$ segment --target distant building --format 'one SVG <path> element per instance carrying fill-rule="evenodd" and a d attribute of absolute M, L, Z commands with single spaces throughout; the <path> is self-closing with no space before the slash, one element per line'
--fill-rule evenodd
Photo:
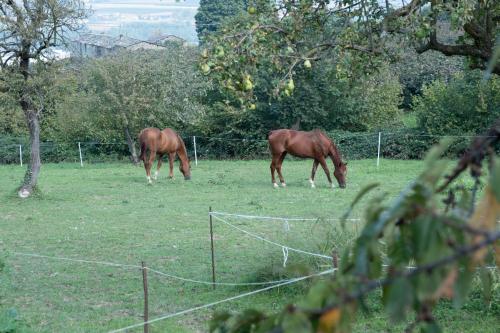
<path fill-rule="evenodd" d="M 120 51 L 127 50 L 133 51 L 143 49 L 163 49 L 168 42 L 176 42 L 185 44 L 185 40 L 179 37 L 171 35 L 161 35 L 156 37 L 152 40 L 144 41 L 121 35 L 117 37 L 110 36 L 103 34 L 96 34 L 89 33 L 80 35 L 78 39 L 72 41 L 70 47 L 71 57 L 85 57 L 96 58 L 114 54 Z"/>
<path fill-rule="evenodd" d="M 174 43 L 179 44 L 184 46 L 187 45 L 187 41 L 184 39 L 180 37 L 174 35 L 168 34 L 157 34 L 148 39 L 148 42 L 158 45 L 164 46 L 170 43 Z"/>

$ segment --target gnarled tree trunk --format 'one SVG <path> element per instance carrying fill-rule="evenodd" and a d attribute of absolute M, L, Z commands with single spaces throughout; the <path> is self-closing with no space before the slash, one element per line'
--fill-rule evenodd
<path fill-rule="evenodd" d="M 40 151 L 40 131 L 39 112 L 35 110 L 34 105 L 33 106 L 29 95 L 30 93 L 27 89 L 27 84 L 29 73 L 28 74 L 30 60 L 26 57 L 22 57 L 20 63 L 20 67 L 24 80 L 25 85 L 20 92 L 20 96 L 19 103 L 25 115 L 30 135 L 30 149 L 31 147 L 30 160 L 25 175 L 23 183 L 19 189 L 18 192 L 19 197 L 26 198 L 32 194 L 36 186 L 41 166 Z"/>
<path fill-rule="evenodd" d="M 130 158 L 133 164 L 134 163 L 135 165 L 139 164 L 139 159 L 137 155 L 137 149 L 136 151 L 135 143 L 130 134 L 130 131 L 127 125 L 126 127 L 125 125 L 124 130 L 130 154 Z"/>
<path fill-rule="evenodd" d="M 40 151 L 40 126 L 38 114 L 33 110 L 24 110 L 27 119 L 30 136 L 30 144 L 31 150 L 30 157 L 30 161 L 27 167 L 23 183 L 18 192 L 19 197 L 26 198 L 30 196 L 33 192 L 37 184 L 38 177 L 40 170 L 41 166 Z"/>

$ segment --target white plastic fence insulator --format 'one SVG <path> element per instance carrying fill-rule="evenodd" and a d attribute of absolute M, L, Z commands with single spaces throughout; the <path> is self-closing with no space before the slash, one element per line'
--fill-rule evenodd
<path fill-rule="evenodd" d="M 282 247 L 283 255 L 283 267 L 286 268 L 286 264 L 288 259 L 288 248 L 286 247 Z"/>
<path fill-rule="evenodd" d="M 83 166 L 83 161 L 82 157 L 81 144 L 82 143 L 78 142 L 79 155 L 80 159 L 80 164 L 82 168 Z"/>
<path fill-rule="evenodd" d="M 196 136 L 193 136 L 193 142 L 194 150 L 195 164 L 197 167 L 197 153 L 196 140 Z"/>
<path fill-rule="evenodd" d="M 22 145 L 19 145 L 19 151 L 20 165 L 22 168 L 23 164 L 22 149 Z"/>
<path fill-rule="evenodd" d="M 381 143 L 381 132 L 379 132 L 378 139 L 378 144 L 377 161 L 377 168 L 379 167 L 380 159 Z"/>

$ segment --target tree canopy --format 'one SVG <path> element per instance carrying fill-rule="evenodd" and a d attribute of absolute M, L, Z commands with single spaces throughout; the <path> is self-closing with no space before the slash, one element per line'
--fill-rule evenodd
<path fill-rule="evenodd" d="M 497 1 L 433 1 L 415 0 L 405 6 L 395 9 L 387 0 L 384 7 L 377 1 L 358 1 L 350 0 L 341 2 L 320 0 L 290 1 L 275 1 L 257 0 L 249 3 L 255 10 L 228 21 L 209 37 L 201 68 L 204 73 L 211 75 L 236 94 L 248 100 L 254 99 L 253 91 L 254 86 L 253 77 L 257 69 L 263 66 L 270 66 L 274 74 L 272 79 L 274 95 L 290 95 L 295 87 L 294 75 L 299 67 L 310 68 L 320 59 L 331 58 L 337 62 L 337 76 L 346 80 L 375 72 L 383 63 L 395 58 L 401 50 L 401 43 L 416 45 L 418 52 L 435 50 L 449 56 L 454 55 L 467 57 L 470 67 L 484 69 L 493 58 L 494 45 L 498 34 L 498 14 L 500 7 Z M 500 73 L 499 64 L 492 66 L 493 73 Z"/>
<path fill-rule="evenodd" d="M 43 64 L 47 62 L 52 58 L 51 49 L 63 40 L 66 32 L 78 29 L 81 25 L 82 21 L 86 14 L 83 1 L 77 0 L 39 0 L 25 1 L 5 0 L 0 2 L 0 64 L 3 72 L 1 78 L 6 79 L 10 90 L 14 93 L 25 116 L 30 133 L 31 156 L 23 184 L 19 190 L 19 197 L 28 197 L 33 191 L 36 185 L 41 164 L 39 151 L 40 147 L 40 129 L 39 120 L 42 112 L 45 108 L 44 86 L 39 79 L 44 69 Z"/>
<path fill-rule="evenodd" d="M 216 31 L 226 18 L 241 14 L 246 8 L 246 4 L 247 0 L 200 0 L 198 11 L 195 17 L 197 34 L 200 41 L 204 40 L 206 34 Z"/>

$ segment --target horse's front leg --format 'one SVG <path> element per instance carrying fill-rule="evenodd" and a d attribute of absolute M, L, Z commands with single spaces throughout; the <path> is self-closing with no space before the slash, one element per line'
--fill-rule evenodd
<path fill-rule="evenodd" d="M 156 168 L 155 174 L 153 178 L 155 180 L 157 180 L 159 175 L 159 171 L 162 165 L 162 161 L 163 155 L 158 155 L 157 170 Z"/>
<path fill-rule="evenodd" d="M 174 151 L 173 153 L 169 153 L 169 178 L 173 178 L 174 175 L 173 174 L 174 165 L 175 157 L 176 153 Z"/>
<path fill-rule="evenodd" d="M 319 162 L 321 165 L 325 173 L 330 184 L 330 187 L 333 188 L 335 188 L 334 187 L 330 174 L 326 161 L 324 157 L 321 157 L 319 160 Z"/>
<path fill-rule="evenodd" d="M 313 163 L 313 165 L 310 180 L 309 178 L 310 185 L 311 183 L 311 188 L 315 188 L 314 180 L 316 171 L 317 171 L 317 166 L 318 168 L 319 161 L 315 159 Z"/>

